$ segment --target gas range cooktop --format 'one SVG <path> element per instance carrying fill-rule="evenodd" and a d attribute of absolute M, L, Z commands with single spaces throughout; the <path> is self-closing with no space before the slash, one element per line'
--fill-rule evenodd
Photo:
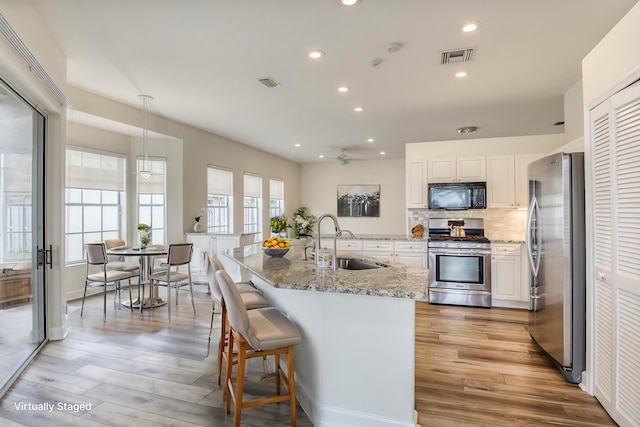
<path fill-rule="evenodd" d="M 431 241 L 456 241 L 460 242 L 464 241 L 465 242 L 486 243 L 490 243 L 489 239 L 484 236 L 476 235 L 467 235 L 463 237 L 454 237 L 447 235 L 435 235 L 431 234 L 428 239 Z"/>

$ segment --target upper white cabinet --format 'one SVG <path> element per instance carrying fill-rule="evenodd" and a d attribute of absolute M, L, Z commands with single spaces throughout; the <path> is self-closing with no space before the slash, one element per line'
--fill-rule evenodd
<path fill-rule="evenodd" d="M 427 208 L 427 163 L 426 159 L 407 159 L 406 164 L 406 204 L 407 208 Z"/>
<path fill-rule="evenodd" d="M 515 207 L 520 208 L 528 208 L 529 200 L 528 165 L 537 160 L 543 158 L 544 154 L 524 154 L 514 156 L 515 166 Z"/>
<path fill-rule="evenodd" d="M 487 156 L 487 208 L 511 208 L 515 207 L 515 173 L 514 156 L 510 155 L 504 156 Z"/>
<path fill-rule="evenodd" d="M 486 158 L 483 156 L 475 157 L 457 157 L 429 159 L 428 166 L 428 182 L 434 183 L 441 182 L 474 182 L 486 180 Z"/>
<path fill-rule="evenodd" d="M 527 168 L 530 163 L 544 156 L 541 154 L 526 154 L 522 155 L 517 155 L 487 156 L 487 208 L 528 208 L 528 179 Z"/>

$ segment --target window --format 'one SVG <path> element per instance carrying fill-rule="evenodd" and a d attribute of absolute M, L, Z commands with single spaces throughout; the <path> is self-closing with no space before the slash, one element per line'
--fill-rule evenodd
<path fill-rule="evenodd" d="M 149 225 L 152 231 L 151 242 L 154 244 L 165 244 L 166 240 L 165 225 L 166 175 L 166 160 L 157 158 L 145 160 L 141 158 L 137 158 L 137 171 L 138 219 L 138 223 L 143 223 Z M 147 178 L 143 178 L 139 172 L 143 170 L 151 171 L 151 175 Z"/>
<path fill-rule="evenodd" d="M 213 167 L 208 167 L 207 180 L 207 190 L 208 194 L 207 201 L 207 231 L 214 233 L 231 233 L 233 229 L 232 222 L 233 192 L 233 173 L 230 171 Z"/>
<path fill-rule="evenodd" d="M 71 148 L 66 149 L 66 189 L 65 193 L 66 203 L 66 222 L 65 226 L 66 248 L 66 263 L 84 262 L 84 244 L 88 242 L 119 238 L 123 235 L 121 214 L 124 210 L 125 191 L 125 158 L 120 156 L 100 153 Z"/>
<path fill-rule="evenodd" d="M 256 233 L 256 241 L 262 240 L 261 223 L 262 180 L 260 177 L 244 174 L 244 197 L 243 201 L 244 219 L 244 233 Z"/>
<path fill-rule="evenodd" d="M 284 214 L 284 182 L 279 180 L 271 179 L 270 182 L 270 217 L 280 216 Z"/>

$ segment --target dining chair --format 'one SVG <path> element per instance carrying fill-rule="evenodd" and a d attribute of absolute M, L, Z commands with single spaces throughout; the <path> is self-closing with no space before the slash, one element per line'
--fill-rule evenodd
<path fill-rule="evenodd" d="M 171 320 L 171 289 L 174 288 L 176 295 L 176 305 L 178 305 L 178 292 L 181 287 L 188 284 L 190 288 L 191 300 L 194 314 L 195 316 L 195 306 L 190 264 L 193 251 L 193 243 L 180 243 L 178 244 L 170 244 L 168 250 L 166 266 L 165 270 L 153 273 L 149 276 L 151 288 L 151 303 L 150 305 L 151 311 L 154 307 L 154 289 L 162 286 L 167 288 L 167 302 L 169 323 Z M 180 271 L 181 266 L 186 266 L 186 273 Z"/>
<path fill-rule="evenodd" d="M 218 271 L 226 271 L 223 265 L 215 254 L 207 255 L 208 264 L 206 274 L 212 301 L 212 307 L 208 346 L 207 353 L 209 353 L 213 328 L 213 323 L 215 311 L 215 305 L 220 306 L 221 316 L 221 322 L 218 349 L 218 385 L 221 385 L 222 363 L 228 357 L 227 348 L 228 341 L 227 332 L 227 312 L 222 293 L 215 274 Z M 243 303 L 248 310 L 267 307 L 270 305 L 269 301 L 263 296 L 261 292 L 252 285 L 245 282 L 234 282 L 234 284 L 239 291 Z"/>
<path fill-rule="evenodd" d="M 108 284 L 113 283 L 119 299 L 121 287 L 120 282 L 124 280 L 129 280 L 129 292 L 131 301 L 131 278 L 137 277 L 137 273 L 129 271 L 111 270 L 108 267 L 109 261 L 106 254 L 106 245 L 102 243 L 89 243 L 85 244 L 86 261 L 86 276 L 81 311 L 82 316 L 86 297 L 87 287 L 91 284 L 96 284 L 104 287 L 103 321 L 106 321 L 106 311 L 107 289 Z M 91 269 L 100 266 L 100 271 L 91 273 Z"/>
<path fill-rule="evenodd" d="M 229 344 L 229 353 L 235 357 L 228 357 L 226 362 L 226 383 L 224 388 L 226 401 L 226 413 L 230 413 L 231 400 L 234 404 L 234 426 L 239 427 L 242 409 L 259 405 L 289 401 L 291 425 L 296 427 L 296 406 L 294 372 L 294 346 L 300 343 L 301 335 L 295 324 L 276 308 L 270 307 L 248 310 L 242 301 L 240 292 L 226 271 L 216 271 L 216 277 L 222 292 L 226 307 L 230 327 Z M 243 397 L 245 381 L 246 363 L 249 358 L 275 356 L 275 376 L 276 394 L 244 401 Z M 286 356 L 286 373 L 280 364 L 280 358 Z M 237 376 L 234 383 L 232 376 L 233 366 L 237 366 Z M 281 381 L 285 387 L 287 394 L 281 394 Z"/>
<path fill-rule="evenodd" d="M 112 255 L 107 255 L 109 262 L 108 268 L 113 270 L 130 271 L 134 271 L 138 270 L 140 266 L 139 262 L 131 262 L 125 261 L 122 256 Z M 127 247 L 125 241 L 121 239 L 108 239 L 104 241 L 107 250 L 116 248 L 121 247 Z"/>

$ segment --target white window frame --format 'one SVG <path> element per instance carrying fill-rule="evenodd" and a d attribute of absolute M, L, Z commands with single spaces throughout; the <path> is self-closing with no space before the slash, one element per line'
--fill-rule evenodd
<path fill-rule="evenodd" d="M 245 173 L 243 176 L 244 189 L 243 193 L 243 216 L 244 218 L 243 229 L 245 233 L 256 233 L 255 238 L 256 242 L 262 240 L 262 177 Z"/>
<path fill-rule="evenodd" d="M 126 195 L 125 186 L 126 172 L 126 159 L 124 155 L 87 149 L 80 147 L 67 146 L 66 150 L 65 211 L 65 243 L 66 265 L 84 263 L 84 244 L 90 242 L 111 239 L 118 239 L 125 235 L 125 224 L 122 217 L 126 207 Z M 68 163 L 72 152 L 81 153 L 82 157 L 89 156 L 95 160 L 99 160 L 100 164 L 116 162 L 117 168 L 92 167 L 88 166 L 84 167 L 84 159 L 82 167 L 74 167 Z M 115 227 L 105 227 L 106 222 L 111 219 L 116 215 Z M 81 246 L 71 250 L 70 246 L 80 236 Z M 100 215 L 99 226 L 89 229 L 95 222 L 96 212 Z M 72 208 L 80 208 L 81 213 L 78 217 L 72 216 Z M 75 252 L 78 256 L 70 258 Z M 105 186 L 100 188 L 102 184 L 102 178 Z M 69 171 L 73 170 L 76 175 Z"/>
<path fill-rule="evenodd" d="M 270 188 L 269 211 L 269 216 L 270 218 L 284 215 L 284 181 L 277 179 L 272 178 L 270 181 Z"/>

